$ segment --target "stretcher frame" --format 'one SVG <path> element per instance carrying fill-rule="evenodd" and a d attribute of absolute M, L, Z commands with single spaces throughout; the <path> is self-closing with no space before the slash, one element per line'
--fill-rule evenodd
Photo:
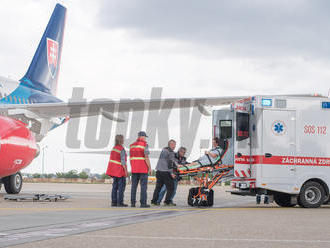
<path fill-rule="evenodd" d="M 222 164 L 222 159 L 228 150 L 229 144 L 227 140 L 226 147 L 223 154 L 221 155 L 220 159 L 217 164 L 197 168 L 191 169 L 182 170 L 179 168 L 177 168 L 177 176 L 181 177 L 184 176 L 193 176 L 195 180 L 199 184 L 198 187 L 192 188 L 189 190 L 188 201 L 188 205 L 195 206 L 202 206 L 209 207 L 213 206 L 213 192 L 212 188 L 219 182 L 224 180 L 228 181 L 234 177 L 233 170 L 234 172 L 234 165 L 226 165 Z"/>

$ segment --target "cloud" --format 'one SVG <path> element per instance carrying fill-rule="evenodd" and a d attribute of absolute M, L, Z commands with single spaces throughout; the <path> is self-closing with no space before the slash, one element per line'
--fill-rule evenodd
<path fill-rule="evenodd" d="M 164 87 L 163 97 L 196 97 L 236 95 L 306 93 L 320 92 L 324 94 L 328 92 L 330 77 L 330 61 L 325 59 L 329 57 L 328 2 L 296 0 L 284 1 L 225 1 L 195 0 L 185 1 L 109 0 L 85 1 L 63 0 L 68 12 L 60 77 L 58 91 L 58 97 L 64 100 L 70 98 L 72 87 L 85 87 L 85 97 L 91 100 L 98 98 L 149 98 L 151 87 L 157 86 Z M 27 69 L 57 0 L 45 1 L 26 0 L 23 5 L 20 1 L 4 0 L 0 12 L 0 22 L 4 23 L 0 35 L 2 54 L 0 62 L 0 75 L 13 75 L 19 79 Z M 62 171 L 62 155 L 59 150 L 68 150 L 65 145 L 66 125 L 51 132 L 42 142 L 41 146 L 48 145 L 45 158 L 46 170 L 50 172 Z M 108 156 L 79 156 L 65 153 L 65 170 L 73 169 L 92 168 L 93 172 L 105 172 Z M 211 137 L 211 117 L 203 117 L 190 160 L 196 159 L 200 155 L 199 140 Z M 180 141 L 178 111 L 173 111 L 170 118 L 170 137 Z M 26 170 L 36 172 L 41 172 L 42 156 L 40 156 Z M 87 120 L 82 120 L 83 129 Z M 83 130 L 79 137 L 84 138 Z M 112 137 L 108 147 L 112 146 Z"/>
<path fill-rule="evenodd" d="M 329 13 L 330 7 L 330 1 L 288 0 L 270 0 L 266 1 L 258 0 L 247 1 L 241 0 L 206 0 L 202 1 L 198 0 L 159 1 L 151 0 L 115 0 L 113 1 L 104 1 L 99 16 L 99 21 L 103 27 L 111 29 L 128 29 L 135 32 L 135 34 L 151 39 L 172 39 L 196 45 L 211 47 L 212 51 L 228 56 L 250 57 L 277 56 L 299 56 L 315 58 L 330 57 L 330 17 Z"/>

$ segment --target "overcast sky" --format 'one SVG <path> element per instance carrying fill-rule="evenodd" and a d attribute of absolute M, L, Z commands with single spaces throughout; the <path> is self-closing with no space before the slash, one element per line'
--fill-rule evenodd
<path fill-rule="evenodd" d="M 317 92 L 327 95 L 330 87 L 330 1 L 292 0 L 288 1 L 276 0 L 235 1 L 207 0 L 183 0 L 169 1 L 143 0 L 71 1 L 61 1 L 68 9 L 60 78 L 58 88 L 58 97 L 66 101 L 70 97 L 73 87 L 85 87 L 85 95 L 88 99 L 103 98 L 148 98 L 152 87 L 163 87 L 163 97 L 187 97 L 291 93 L 313 93 Z M 57 1 L 25 0 L 3 0 L 0 6 L 0 42 L 1 48 L 0 75 L 20 79 L 27 69 L 55 5 Z M 48 146 L 45 153 L 46 172 L 62 171 L 62 160 L 60 150 L 69 151 L 65 145 L 66 125 L 52 132 L 41 144 Z M 92 172 L 104 172 L 108 158 L 101 155 L 83 155 L 65 154 L 66 170 L 72 169 L 91 168 Z M 198 132 L 198 137 L 191 156 L 193 160 L 199 153 L 199 140 L 211 137 L 211 117 L 203 117 Z M 177 117 L 178 113 L 173 111 L 171 118 L 172 129 L 170 133 L 173 138 L 178 139 L 180 145 Z M 41 155 L 24 171 L 35 172 L 41 171 Z"/>

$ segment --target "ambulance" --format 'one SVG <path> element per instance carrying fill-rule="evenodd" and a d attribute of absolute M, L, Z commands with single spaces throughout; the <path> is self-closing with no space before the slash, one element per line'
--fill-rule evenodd
<path fill-rule="evenodd" d="M 234 166 L 234 178 L 230 181 L 233 189 L 232 194 L 253 196 L 258 195 L 265 195 L 272 201 L 283 207 L 293 207 L 297 205 L 307 208 L 316 208 L 330 201 L 329 193 L 330 183 L 330 98 L 322 97 L 292 96 L 255 96 L 234 103 L 227 107 L 213 111 L 213 136 L 229 141 L 229 148 L 221 163 Z"/>

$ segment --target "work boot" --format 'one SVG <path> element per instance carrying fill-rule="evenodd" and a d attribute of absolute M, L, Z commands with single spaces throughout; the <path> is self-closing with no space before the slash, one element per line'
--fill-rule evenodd
<path fill-rule="evenodd" d="M 177 206 L 176 205 L 176 204 L 169 202 L 171 203 L 164 203 L 164 206 L 169 207 Z"/>
<path fill-rule="evenodd" d="M 136 207 L 135 203 L 131 203 L 131 207 Z"/>
<path fill-rule="evenodd" d="M 128 207 L 128 205 L 123 203 L 121 203 L 116 206 L 118 207 Z"/>
<path fill-rule="evenodd" d="M 155 206 L 159 206 L 161 204 L 157 202 L 151 202 L 151 205 Z"/>
<path fill-rule="evenodd" d="M 146 204 L 141 204 L 140 208 L 150 208 L 150 205 Z"/>
<path fill-rule="evenodd" d="M 111 203 L 111 207 L 117 207 L 117 203 Z"/>
<path fill-rule="evenodd" d="M 171 205 L 176 206 L 176 203 L 172 202 L 169 204 L 173 204 Z"/>

